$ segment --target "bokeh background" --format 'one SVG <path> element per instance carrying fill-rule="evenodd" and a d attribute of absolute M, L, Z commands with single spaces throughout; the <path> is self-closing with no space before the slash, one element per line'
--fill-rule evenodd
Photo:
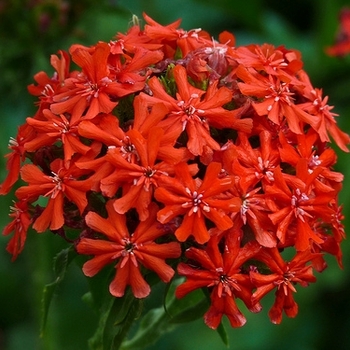
<path fill-rule="evenodd" d="M 142 17 L 143 11 L 162 24 L 167 24 L 179 18 L 183 19 L 181 27 L 185 29 L 200 28 L 207 30 L 215 37 L 224 29 L 235 33 L 238 45 L 266 42 L 300 50 L 308 73 L 315 87 L 322 87 L 325 94 L 330 96 L 329 104 L 336 106 L 334 111 L 340 115 L 338 122 L 344 130 L 350 133 L 350 57 L 330 58 L 325 55 L 324 48 L 332 44 L 338 27 L 338 14 L 341 8 L 350 5 L 350 1 L 336 0 L 166 0 L 0 0 L 0 182 L 5 178 L 5 162 L 2 157 L 7 151 L 8 139 L 16 134 L 17 126 L 35 111 L 34 100 L 27 92 L 26 88 L 35 73 L 41 70 L 52 72 L 49 62 L 50 55 L 61 49 L 67 50 L 72 43 L 93 44 L 100 40 L 108 41 L 118 32 L 126 32 L 133 14 Z M 87 340 L 93 333 L 96 326 L 96 316 L 82 299 L 82 295 L 87 292 L 87 283 L 79 268 L 73 264 L 69 269 L 66 278 L 59 288 L 53 300 L 49 315 L 47 328 L 44 338 L 39 338 L 40 303 L 43 286 L 53 280 L 52 257 L 65 246 L 60 238 L 47 234 L 29 234 L 25 249 L 14 263 L 5 249 L 9 237 L 0 236 L 0 350 L 87 350 Z M 270 324 L 267 313 L 273 299 L 269 298 L 263 301 L 264 309 L 259 315 L 246 313 L 248 323 L 241 329 L 228 329 L 230 349 L 245 350 L 297 350 L 350 349 L 350 242 L 346 239 L 342 246 L 344 257 L 344 269 L 340 270 L 334 258 L 327 258 L 329 268 L 321 274 L 317 274 L 318 282 L 307 288 L 299 288 L 296 298 L 300 308 L 298 317 L 294 319 L 285 318 L 280 326 Z M 192 349 L 226 349 L 217 333 L 208 329 L 201 320 L 178 327 L 172 332 L 165 334 L 157 343 L 148 349 L 187 350 Z M 350 231 L 350 155 L 337 150 L 339 160 L 335 170 L 345 173 L 345 181 L 340 200 L 344 204 L 345 224 Z M 0 199 L 0 229 L 8 222 L 8 208 L 13 200 L 10 195 Z"/>

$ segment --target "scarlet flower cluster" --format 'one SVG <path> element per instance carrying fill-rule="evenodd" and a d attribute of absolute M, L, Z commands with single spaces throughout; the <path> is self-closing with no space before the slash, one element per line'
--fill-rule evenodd
<path fill-rule="evenodd" d="M 167 283 L 176 275 L 186 277 L 174 293 L 179 298 L 201 287 L 209 291 L 211 304 L 204 317 L 207 326 L 216 329 L 225 314 L 233 327 L 240 327 L 247 321 L 235 302 L 240 298 L 251 312 L 261 311 L 260 300 L 268 293 L 275 292 L 275 301 L 268 314 L 272 322 L 280 324 L 283 312 L 291 318 L 297 315 L 298 307 L 294 299 L 296 289 L 315 281 L 314 271 L 322 272 L 326 266 L 324 253 L 334 255 L 341 267 L 342 252 L 339 245 L 345 236 L 338 196 L 344 176 L 333 170 L 337 157 L 330 145 L 331 139 L 344 151 L 348 153 L 349 136 L 339 129 L 327 97 L 310 82 L 298 51 L 266 44 L 235 47 L 234 35 L 224 31 L 216 42 L 206 31 L 198 29 L 187 31 L 179 28 L 180 20 L 163 27 L 144 13 L 146 24 L 142 30 L 137 23 L 108 43 L 100 42 L 93 46 L 72 45 L 67 53 L 63 51 L 50 57 L 55 73 L 50 77 L 44 71 L 34 75 L 35 84 L 29 86 L 29 92 L 38 98 L 38 111 L 19 128 L 17 136 L 10 140 L 7 164 L 8 174 L 1 187 L 1 194 L 7 194 L 20 177 L 25 182 L 14 192 L 17 200 L 11 209 L 12 222 L 4 228 L 4 235 L 13 234 L 6 248 L 15 259 L 23 249 L 29 227 L 40 233 L 49 230 L 65 238 L 70 229 L 80 232 L 74 241 L 78 254 L 91 256 L 82 267 L 85 276 L 93 276 L 107 265 L 114 264 L 116 271 L 108 289 L 114 297 L 122 297 L 128 285 L 136 298 L 145 298 L 152 292 L 144 274 L 151 270 Z M 70 60 L 76 64 L 78 70 L 70 70 Z"/>

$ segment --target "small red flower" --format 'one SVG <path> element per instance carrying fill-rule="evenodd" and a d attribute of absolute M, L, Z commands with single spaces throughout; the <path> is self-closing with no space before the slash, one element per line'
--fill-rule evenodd
<path fill-rule="evenodd" d="M 210 127 L 220 128 L 218 129 L 227 128 L 249 132 L 252 127 L 251 119 L 240 119 L 241 109 L 229 111 L 221 107 L 232 100 L 232 94 L 229 89 L 225 87 L 217 88 L 217 82 L 210 85 L 207 91 L 197 89 L 188 82 L 186 69 L 178 65 L 173 69 L 173 73 L 177 88 L 176 98 L 171 97 L 165 90 L 157 78 L 151 78 L 148 84 L 153 92 L 152 97 L 143 96 L 150 105 L 159 102 L 163 102 L 168 109 L 168 114 L 166 118 L 161 121 L 157 124 L 166 131 L 171 130 L 176 130 L 178 137 L 185 129 L 188 136 L 187 147 L 192 154 L 197 155 L 203 155 L 214 150 L 219 150 L 221 145 L 213 138 L 210 132 Z"/>
<path fill-rule="evenodd" d="M 288 317 L 295 317 L 298 312 L 298 306 L 292 295 L 296 292 L 295 284 L 299 284 L 305 288 L 309 283 L 317 281 L 313 273 L 313 269 L 311 265 L 306 264 L 319 256 L 319 254 L 312 254 L 308 249 L 302 252 L 298 252 L 290 262 L 285 262 L 276 248 L 264 248 L 257 254 L 256 259 L 266 264 L 271 270 L 271 274 L 263 274 L 253 271 L 250 272 L 251 281 L 257 288 L 252 297 L 253 304 L 259 301 L 268 293 L 276 288 L 276 296 L 274 304 L 268 313 L 272 323 L 279 324 L 282 320 L 282 313 L 284 310 Z"/>
<path fill-rule="evenodd" d="M 337 126 L 335 118 L 339 115 L 332 112 L 333 106 L 328 105 L 328 96 L 323 97 L 323 93 L 322 89 L 313 88 L 309 78 L 306 73 L 302 71 L 299 74 L 306 86 L 303 90 L 303 95 L 310 100 L 299 105 L 298 106 L 309 114 L 317 117 L 317 122 L 311 126 L 318 132 L 318 133 L 322 142 L 330 142 L 329 134 L 333 138 L 337 145 L 344 151 L 349 152 L 347 145 L 350 143 L 350 136 L 344 132 Z"/>
<path fill-rule="evenodd" d="M 148 207 L 152 200 L 153 194 L 155 189 L 162 185 L 166 177 L 174 174 L 174 166 L 173 161 L 178 154 L 177 150 L 169 147 L 167 157 L 164 157 L 165 161 L 157 161 L 162 139 L 164 134 L 163 129 L 156 127 L 151 129 L 148 135 L 148 139 L 143 138 L 141 134 L 136 130 L 132 129 L 127 132 L 126 135 L 134 146 L 139 160 L 135 163 L 127 161 L 119 151 L 118 149 L 110 149 L 106 156 L 105 160 L 114 166 L 115 170 L 108 176 L 101 180 L 101 190 L 103 194 L 109 197 L 113 197 L 120 187 L 124 188 L 122 196 L 114 201 L 114 207 L 117 212 L 121 214 L 125 213 L 131 208 L 136 208 L 141 221 L 145 220 L 148 215 Z M 181 161 L 180 157 L 177 162 Z"/>
<path fill-rule="evenodd" d="M 270 219 L 277 226 L 277 230 L 276 234 L 283 245 L 292 237 L 293 227 L 295 230 L 294 242 L 296 249 L 302 251 L 310 248 L 310 241 L 322 244 L 323 240 L 313 229 L 314 220 L 324 218 L 326 222 L 329 216 L 330 210 L 329 204 L 333 202 L 335 193 L 331 187 L 325 186 L 319 189 L 315 181 L 322 170 L 322 168 L 315 169 L 312 173 L 309 174 L 306 161 L 301 160 L 297 166 L 297 172 L 295 176 L 283 174 L 279 166 L 274 170 L 274 185 L 266 187 L 266 196 L 267 204 L 273 213 L 269 214 Z"/>
<path fill-rule="evenodd" d="M 261 307 L 259 303 L 251 303 L 251 295 L 253 287 L 248 274 L 243 273 L 242 269 L 242 265 L 256 254 L 260 250 L 260 246 L 255 242 L 251 242 L 240 248 L 241 237 L 233 231 L 226 234 L 224 247 L 222 253 L 219 249 L 220 244 L 216 236 L 211 237 L 205 250 L 199 249 L 192 247 L 186 251 L 186 256 L 192 264 L 179 263 L 178 268 L 178 273 L 186 277 L 186 281 L 177 287 L 175 294 L 179 299 L 197 288 L 208 287 L 211 289 L 211 306 L 204 316 L 205 323 L 211 328 L 216 329 L 219 325 L 223 315 L 227 316 L 232 327 L 241 327 L 246 323 L 246 319 L 237 306 L 235 299 L 238 298 L 242 299 L 246 305 L 251 311 L 256 312 L 260 311 Z"/>
<path fill-rule="evenodd" d="M 6 169 L 8 170 L 8 174 L 3 182 L 0 186 L 0 194 L 4 195 L 8 193 L 19 178 L 21 164 L 25 159 L 25 147 L 27 143 L 31 141 L 35 137 L 35 133 L 33 128 L 26 123 L 18 128 L 18 132 L 16 138 L 10 138 L 8 148 L 12 151 L 4 157 L 8 158 L 6 164 Z"/>
<path fill-rule="evenodd" d="M 265 76 L 259 73 L 254 70 L 250 70 L 241 65 L 237 68 L 236 75 L 244 81 L 238 83 L 238 87 L 244 95 L 253 96 L 262 101 L 257 102 L 253 102 L 253 106 L 256 112 L 259 116 L 267 116 L 268 119 L 277 125 L 281 125 L 284 120 L 286 120 L 291 131 L 297 134 L 302 134 L 303 127 L 303 123 L 306 123 L 312 126 L 316 125 L 318 121 L 316 117 L 303 111 L 299 105 L 294 103 L 294 99 L 295 99 L 293 90 L 294 84 L 288 79 L 283 79 L 273 75 Z"/>
<path fill-rule="evenodd" d="M 11 213 L 8 215 L 13 219 L 3 230 L 3 235 L 8 235 L 13 231 L 13 236 L 8 243 L 6 248 L 8 252 L 12 254 L 12 261 L 14 261 L 21 252 L 23 250 L 27 235 L 28 228 L 29 228 L 32 222 L 32 219 L 28 209 L 28 205 L 26 201 L 19 201 L 10 207 Z"/>
<path fill-rule="evenodd" d="M 157 273 L 163 282 L 169 282 L 174 275 L 174 271 L 170 266 L 165 263 L 165 259 L 179 257 L 181 253 L 180 245 L 176 242 L 157 244 L 155 240 L 166 233 L 160 224 L 156 220 L 156 214 L 159 208 L 153 203 L 149 206 L 150 214 L 146 220 L 139 223 L 134 232 L 129 232 L 126 223 L 126 216 L 117 213 L 114 209 L 112 200 L 106 204 L 108 215 L 107 219 L 103 218 L 94 212 L 89 212 L 85 218 L 86 223 L 89 227 L 105 236 L 108 240 L 85 238 L 81 238 L 77 246 L 78 254 L 95 255 L 92 259 L 86 262 L 83 267 L 84 274 L 89 277 L 93 276 L 101 270 L 105 265 L 115 263 L 116 274 L 109 288 L 111 294 L 116 297 L 123 297 L 126 286 L 130 285 L 133 293 L 136 298 L 144 298 L 150 294 L 150 287 L 143 277 L 140 270 L 141 265 Z"/>
<path fill-rule="evenodd" d="M 146 35 L 153 39 L 157 42 L 161 42 L 165 46 L 163 50 L 166 52 L 166 57 L 171 57 L 171 58 L 175 55 L 177 47 L 181 50 L 182 57 L 184 57 L 191 51 L 203 46 L 208 46 L 208 42 L 210 45 L 211 39 L 209 34 L 204 31 L 200 29 L 195 29 L 188 31 L 178 28 L 182 20 L 178 20 L 168 25 L 164 26 L 158 23 L 154 20 L 144 13 L 143 16 L 147 23 L 145 26 L 145 31 Z"/>
<path fill-rule="evenodd" d="M 83 155 L 87 153 L 91 148 L 81 142 L 78 132 L 78 127 L 79 121 L 72 123 L 71 119 L 62 114 L 58 116 L 54 114 L 46 108 L 42 113 L 42 119 L 40 120 L 33 118 L 27 118 L 27 123 L 32 126 L 36 133 L 36 137 L 26 143 L 25 146 L 26 151 L 30 152 L 34 152 L 42 147 L 55 145 L 54 144 L 62 141 L 65 163 L 65 165 L 68 167 L 73 155 L 76 153 Z"/>
<path fill-rule="evenodd" d="M 57 159 L 51 163 L 51 175 L 46 175 L 36 166 L 32 164 L 27 164 L 22 167 L 21 172 L 21 177 L 29 185 L 20 187 L 14 194 L 21 200 L 31 202 L 35 201 L 41 196 L 48 197 L 48 202 L 44 210 L 34 222 L 33 227 L 37 232 L 44 232 L 48 227 L 52 230 L 56 230 L 60 228 L 64 225 L 64 198 L 66 197 L 78 207 L 81 215 L 87 205 L 87 200 L 86 195 L 91 186 L 91 179 L 77 181 L 77 179 L 82 175 L 82 171 L 74 166 L 67 169 L 65 168 L 63 160 Z"/>
<path fill-rule="evenodd" d="M 206 218 L 213 222 L 220 230 L 226 230 L 232 227 L 233 223 L 228 214 L 239 210 L 241 202 L 239 198 L 225 195 L 225 192 L 232 187 L 232 179 L 228 176 L 221 178 L 218 176 L 222 168 L 220 163 L 212 162 L 207 168 L 206 173 L 202 181 L 192 178 L 187 163 L 182 163 L 178 164 L 175 169 L 176 178 L 169 182 L 165 185 L 156 189 L 155 194 L 155 198 L 166 206 L 157 213 L 158 220 L 162 223 L 167 223 L 178 216 L 183 216 L 183 220 L 180 226 L 175 232 L 177 239 L 182 242 L 192 235 L 198 243 L 204 243 L 208 241 L 210 237 L 205 221 Z"/>

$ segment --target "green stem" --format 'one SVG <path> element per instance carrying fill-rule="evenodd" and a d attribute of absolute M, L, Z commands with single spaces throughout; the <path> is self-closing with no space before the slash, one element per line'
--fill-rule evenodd
<path fill-rule="evenodd" d="M 144 349 L 146 346 L 154 344 L 164 333 L 169 332 L 177 326 L 171 321 L 173 320 L 171 316 L 167 310 L 163 307 L 159 307 L 151 310 L 144 316 L 140 325 L 138 331 L 134 337 L 129 340 L 125 340 L 121 345 L 120 350 L 129 350 Z M 167 304 L 167 309 L 170 310 L 175 304 L 176 300 L 175 296 L 173 296 Z"/>
<path fill-rule="evenodd" d="M 39 340 L 40 327 L 42 316 L 42 302 L 43 288 L 52 278 L 52 260 L 49 237 L 45 237 L 45 234 L 39 235 L 35 233 L 28 242 L 26 247 L 28 266 L 30 277 L 30 291 L 32 303 L 32 311 L 35 327 Z M 55 343 L 56 339 L 53 331 L 56 327 L 48 327 L 47 332 L 44 336 L 41 337 L 38 348 L 45 349 L 46 350 L 55 349 Z M 51 318 L 50 323 L 55 320 Z"/>
<path fill-rule="evenodd" d="M 150 310 L 150 315 L 148 315 L 152 320 L 152 322 L 146 323 L 146 320 L 143 321 L 148 325 L 142 328 L 142 330 L 138 332 L 136 336 L 130 340 L 127 340 L 122 343 L 120 350 L 130 350 L 143 349 L 147 346 L 152 344 L 159 339 L 161 335 L 172 330 L 176 326 L 169 323 L 170 317 L 163 307 Z"/>
<path fill-rule="evenodd" d="M 138 299 L 134 299 L 130 307 L 130 309 L 126 316 L 124 321 L 123 322 L 123 326 L 118 333 L 114 338 L 111 350 L 117 350 L 121 349 L 122 344 L 126 337 L 130 329 L 133 325 L 140 313 L 140 308 L 142 301 Z"/>

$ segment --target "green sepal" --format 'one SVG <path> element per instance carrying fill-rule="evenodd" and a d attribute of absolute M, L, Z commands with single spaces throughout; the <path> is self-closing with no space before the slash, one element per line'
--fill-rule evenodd
<path fill-rule="evenodd" d="M 221 322 L 216 330 L 222 341 L 227 348 L 229 348 L 229 341 L 227 332 L 225 327 L 222 322 Z"/>
<path fill-rule="evenodd" d="M 40 332 L 40 336 L 43 337 L 47 321 L 49 309 L 51 302 L 53 296 L 57 287 L 63 280 L 66 274 L 69 264 L 73 261 L 77 254 L 73 246 L 64 249 L 57 254 L 54 258 L 54 264 L 53 269 L 56 277 L 54 281 L 44 286 L 42 299 L 41 303 L 42 307 L 42 312 Z"/>

